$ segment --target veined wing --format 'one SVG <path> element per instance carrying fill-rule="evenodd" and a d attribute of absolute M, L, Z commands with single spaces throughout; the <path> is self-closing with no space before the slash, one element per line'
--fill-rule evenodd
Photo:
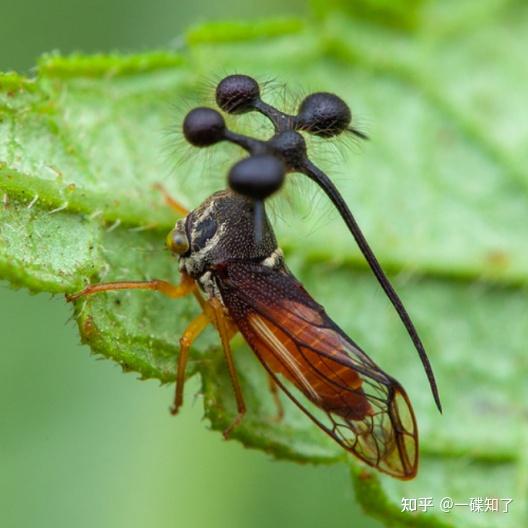
<path fill-rule="evenodd" d="M 414 414 L 408 397 L 399 383 L 380 369 L 328 316 L 322 307 L 314 301 L 299 282 L 284 268 L 276 270 L 258 263 L 230 263 L 218 269 L 215 274 L 223 300 L 233 320 L 261 362 L 286 394 L 320 427 L 346 449 L 373 467 L 400 479 L 409 479 L 415 477 L 418 461 L 418 437 Z M 313 413 L 289 390 L 284 380 L 291 382 L 303 395 L 320 409 L 321 413 Z"/>

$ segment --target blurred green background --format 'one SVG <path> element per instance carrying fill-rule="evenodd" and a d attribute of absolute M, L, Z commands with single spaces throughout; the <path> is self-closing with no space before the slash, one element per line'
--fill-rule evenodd
<path fill-rule="evenodd" d="M 0 332 L 3 352 L 0 356 L 0 527 L 133 527 L 156 526 L 231 527 L 243 526 L 364 527 L 379 526 L 376 522 L 364 517 L 355 503 L 345 467 L 315 467 L 276 462 L 260 452 L 249 451 L 236 442 L 224 442 L 220 434 L 207 431 L 200 404 L 196 379 L 186 386 L 187 405 L 175 420 L 167 413 L 173 387 L 161 387 L 155 382 L 138 382 L 133 374 L 123 375 L 118 367 L 107 361 L 96 361 L 85 347 L 80 347 L 75 323 L 69 322 L 70 308 L 59 298 L 53 299 L 48 295 L 31 296 L 23 291 L 11 291 L 4 283 L 0 289 Z M 3 0 L 0 39 L 0 70 L 30 71 L 40 53 L 51 50 L 92 52 L 114 50 L 134 51 L 177 44 L 179 34 L 189 24 L 211 19 L 305 13 L 308 9 L 302 0 L 269 0 L 259 3 L 224 1 L 111 1 L 49 0 L 45 2 Z"/>

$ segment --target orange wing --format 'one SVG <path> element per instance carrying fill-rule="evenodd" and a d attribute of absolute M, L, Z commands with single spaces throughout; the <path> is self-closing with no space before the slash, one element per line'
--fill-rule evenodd
<path fill-rule="evenodd" d="M 346 449 L 373 467 L 400 479 L 410 479 L 416 475 L 418 459 L 418 439 L 415 418 L 409 399 L 399 383 L 381 370 L 328 316 L 320 305 L 316 303 L 297 280 L 285 269 L 274 270 L 257 263 L 230 263 L 215 272 L 222 298 L 233 320 L 261 362 L 285 393 L 320 427 Z M 318 413 L 308 410 L 281 380 L 285 379 L 292 383 L 302 394 L 323 412 Z"/>

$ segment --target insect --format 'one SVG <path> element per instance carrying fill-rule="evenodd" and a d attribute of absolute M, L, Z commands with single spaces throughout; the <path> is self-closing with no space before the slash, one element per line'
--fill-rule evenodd
<path fill-rule="evenodd" d="M 415 417 L 407 393 L 396 380 L 384 372 L 337 326 L 288 269 L 264 208 L 264 200 L 279 189 L 287 172 L 292 170 L 310 167 L 300 134 L 291 128 L 305 126 L 299 118 L 282 114 L 253 96 L 251 105 L 277 121 L 275 137 L 268 142 L 247 138 L 227 130 L 221 115 L 214 110 L 201 108 L 190 111 L 182 126 L 187 139 L 194 145 L 207 146 L 222 140 L 233 141 L 246 147 L 251 156 L 233 165 L 229 175 L 230 189 L 215 193 L 190 213 L 169 196 L 165 199 L 177 212 L 184 215 L 167 237 L 167 247 L 178 257 L 181 282 L 177 286 L 162 280 L 103 283 L 89 286 L 67 299 L 75 300 L 98 292 L 127 289 L 153 289 L 173 298 L 194 295 L 203 311 L 188 326 L 180 340 L 173 414 L 182 406 L 186 363 L 192 343 L 210 323 L 218 331 L 235 394 L 238 414 L 223 435 L 227 437 L 243 418 L 246 408 L 230 346 L 232 337 L 239 331 L 267 372 L 273 389 L 279 388 L 312 420 L 338 443 L 370 466 L 399 479 L 410 479 L 416 475 L 418 463 L 418 434 Z M 220 108 L 241 113 L 245 107 L 239 101 L 249 101 L 247 86 L 254 88 L 254 80 L 245 76 L 230 76 L 220 83 L 217 92 Z M 324 121 L 324 105 L 319 97 L 319 121 L 312 119 L 312 131 L 332 136 L 337 128 L 348 127 L 350 119 Z M 221 91 L 230 82 L 232 87 L 228 97 L 222 98 L 229 90 Z M 437 395 L 431 370 L 433 392 Z"/>
<path fill-rule="evenodd" d="M 369 139 L 366 135 L 352 125 L 352 114 L 346 103 L 334 94 L 320 91 L 309 95 L 300 103 L 297 115 L 286 114 L 262 100 L 259 85 L 256 80 L 246 75 L 235 74 L 225 77 L 216 87 L 216 102 L 221 109 L 233 115 L 256 111 L 268 118 L 273 123 L 274 135 L 265 141 L 236 133 L 228 129 L 221 114 L 212 108 L 199 107 L 188 113 L 183 124 L 183 132 L 189 143 L 200 148 L 208 147 L 222 141 L 228 141 L 241 147 L 251 155 L 234 165 L 228 175 L 229 186 L 234 190 L 253 199 L 255 204 L 255 235 L 257 239 L 261 236 L 261 229 L 265 199 L 282 187 L 286 173 L 293 172 L 302 173 L 321 187 L 337 209 L 378 281 L 401 319 L 418 353 L 427 376 L 438 411 L 443 412 L 435 378 L 423 344 L 413 323 L 400 298 L 389 281 L 348 206 L 330 178 L 308 158 L 305 139 L 298 131 L 302 131 L 324 138 L 331 138 L 348 131 L 361 139 Z M 272 164 L 269 170 L 260 170 L 263 163 Z M 277 159 L 273 164 L 270 160 L 270 156 Z M 277 161 L 282 164 L 282 168 L 277 167 Z"/>

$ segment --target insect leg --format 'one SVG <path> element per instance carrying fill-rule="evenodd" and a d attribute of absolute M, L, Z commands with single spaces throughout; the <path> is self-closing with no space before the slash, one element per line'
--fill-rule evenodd
<path fill-rule="evenodd" d="M 284 416 L 284 409 L 281 401 L 279 397 L 279 393 L 277 384 L 272 377 L 268 374 L 268 378 L 269 388 L 271 393 L 277 410 L 277 413 L 274 420 L 278 422 L 281 422 Z"/>
<path fill-rule="evenodd" d="M 231 433 L 241 422 L 246 412 L 246 408 L 239 380 L 234 362 L 230 345 L 230 340 L 236 331 L 232 324 L 225 316 L 220 302 L 213 298 L 209 302 L 214 314 L 214 323 L 219 333 L 231 380 L 234 391 L 237 407 L 238 414 L 228 428 L 223 431 L 224 439 L 228 439 Z"/>
<path fill-rule="evenodd" d="M 156 183 L 152 186 L 161 193 L 167 206 L 174 210 L 177 213 L 183 217 L 187 216 L 190 211 L 178 201 L 172 197 L 161 183 Z"/>
<path fill-rule="evenodd" d="M 180 339 L 180 352 L 178 360 L 176 380 L 175 393 L 173 406 L 171 408 L 171 414 L 176 416 L 183 401 L 183 392 L 185 377 L 185 372 L 189 350 L 192 344 L 201 333 L 207 326 L 211 322 L 208 316 L 204 313 L 202 313 L 192 321 L 187 327 Z"/>
<path fill-rule="evenodd" d="M 97 293 L 108 291 L 136 289 L 145 289 L 158 291 L 167 296 L 173 298 L 177 298 L 185 296 L 191 293 L 195 288 L 194 280 L 188 274 L 182 274 L 180 284 L 175 285 L 163 280 L 139 281 L 126 281 L 103 283 L 91 285 L 74 294 L 66 295 L 66 299 L 71 302 L 76 300 L 81 297 Z"/>

